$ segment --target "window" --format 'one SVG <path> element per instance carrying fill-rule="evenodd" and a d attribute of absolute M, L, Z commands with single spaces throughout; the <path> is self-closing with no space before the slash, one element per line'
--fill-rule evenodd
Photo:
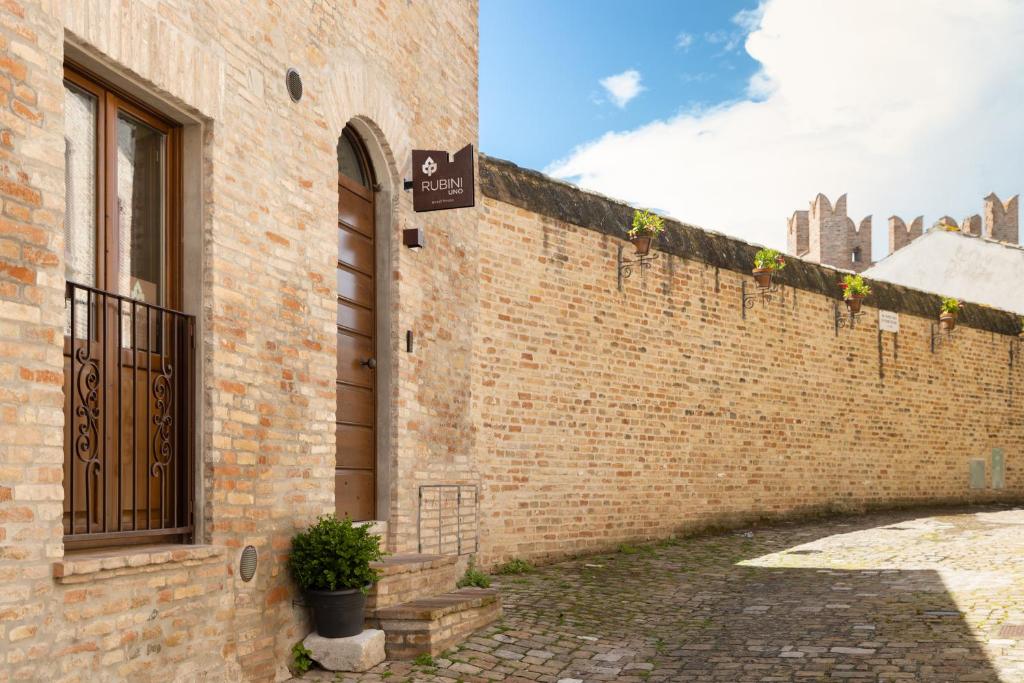
<path fill-rule="evenodd" d="M 194 318 L 177 310 L 181 299 L 179 215 L 180 211 L 179 126 L 76 68 L 65 68 L 65 144 L 66 184 L 65 239 L 66 311 L 64 354 L 65 392 L 64 534 L 68 546 L 183 540 L 191 533 L 192 353 Z"/>
<path fill-rule="evenodd" d="M 861 247 L 855 247 L 851 255 L 851 261 L 854 263 L 859 263 L 861 260 Z"/>

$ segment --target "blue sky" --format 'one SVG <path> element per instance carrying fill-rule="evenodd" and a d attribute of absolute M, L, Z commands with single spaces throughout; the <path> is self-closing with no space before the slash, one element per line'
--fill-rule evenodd
<path fill-rule="evenodd" d="M 756 7 L 756 1 L 709 0 L 480 0 L 480 151 L 540 170 L 568 155 L 574 148 L 611 130 L 630 129 L 688 108 L 712 105 L 742 97 L 757 65 L 741 47 L 743 32 L 731 19 L 742 10 Z M 640 72 L 643 91 L 621 108 L 611 101 L 600 80 L 631 70 Z"/>
<path fill-rule="evenodd" d="M 1019 0 L 759 0 L 481 0 L 480 51 L 480 150 L 607 195 L 760 244 L 785 248 L 785 219 L 822 193 L 834 202 L 847 193 L 848 216 L 855 224 L 872 215 L 874 260 L 886 255 L 889 216 L 910 220 L 923 215 L 925 227 L 947 214 L 958 220 L 981 211 L 983 197 L 993 191 L 1005 200 L 1024 189 L 1024 140 L 1018 125 L 1024 104 L 1024 51 L 1006 47 L 1024 43 L 1024 3 Z M 601 83 L 612 76 L 621 100 L 617 103 Z"/>

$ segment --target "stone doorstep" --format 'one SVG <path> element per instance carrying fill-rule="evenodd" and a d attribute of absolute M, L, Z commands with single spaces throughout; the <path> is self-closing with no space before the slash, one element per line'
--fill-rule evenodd
<path fill-rule="evenodd" d="M 384 620 L 435 621 L 448 614 L 479 608 L 500 600 L 497 589 L 464 588 L 453 592 L 377 609 L 372 612 L 370 618 Z"/>
<path fill-rule="evenodd" d="M 500 596 L 496 589 L 484 589 L 466 588 L 449 593 L 422 599 L 373 611 L 367 619 L 367 625 L 383 629 L 386 635 L 386 650 L 388 658 L 394 660 L 411 659 L 423 653 L 437 655 L 470 636 L 476 630 L 496 621 L 502 614 Z"/>
<path fill-rule="evenodd" d="M 457 556 L 450 556 L 415 554 L 406 554 L 392 555 L 373 565 L 381 574 L 381 578 L 373 587 L 368 595 L 367 608 L 370 612 L 382 608 L 411 601 L 434 594 L 454 589 L 457 579 Z"/>

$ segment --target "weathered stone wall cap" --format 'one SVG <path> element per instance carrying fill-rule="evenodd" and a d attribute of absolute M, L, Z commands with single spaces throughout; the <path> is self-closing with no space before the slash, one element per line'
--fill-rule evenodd
<path fill-rule="evenodd" d="M 374 562 L 370 565 L 379 571 L 382 576 L 387 576 L 404 573 L 428 570 L 453 564 L 457 561 L 458 557 L 454 555 L 435 555 L 409 553 L 390 555 L 378 562 Z"/>
<path fill-rule="evenodd" d="M 487 197 L 545 216 L 624 240 L 626 228 L 630 224 L 634 207 L 532 170 L 522 168 L 510 162 L 481 154 L 479 158 L 481 191 Z M 754 256 L 761 246 L 666 217 L 665 231 L 659 239 L 657 249 L 662 252 L 746 275 L 750 273 Z M 938 295 L 878 280 L 869 280 L 873 292 L 865 304 L 872 307 L 899 312 L 937 321 L 941 299 Z M 839 280 L 849 272 L 787 256 L 787 267 L 776 276 L 783 285 L 819 294 L 836 300 L 840 299 Z M 1015 337 L 1021 329 L 1017 314 L 976 304 L 965 303 L 957 324 Z"/>
<path fill-rule="evenodd" d="M 119 570 L 149 567 L 156 565 L 190 562 L 223 557 L 226 551 L 224 547 L 208 545 L 166 545 L 122 548 L 109 550 L 70 552 L 53 564 L 53 575 L 55 579 L 62 580 L 105 572 L 115 572 Z"/>

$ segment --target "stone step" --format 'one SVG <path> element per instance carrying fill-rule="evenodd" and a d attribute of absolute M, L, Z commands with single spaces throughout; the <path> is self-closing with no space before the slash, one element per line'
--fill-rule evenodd
<path fill-rule="evenodd" d="M 387 658 L 391 660 L 408 660 L 424 653 L 434 656 L 463 641 L 475 631 L 499 619 L 502 612 L 500 594 L 496 589 L 463 588 L 455 591 L 381 608 L 368 613 L 366 627 L 382 629 L 386 635 L 385 646 Z"/>
<path fill-rule="evenodd" d="M 371 590 L 367 598 L 367 613 L 386 607 L 408 602 L 454 589 L 458 579 L 457 556 L 447 556 L 407 553 L 390 555 L 372 565 L 380 572 L 381 577 Z"/>

